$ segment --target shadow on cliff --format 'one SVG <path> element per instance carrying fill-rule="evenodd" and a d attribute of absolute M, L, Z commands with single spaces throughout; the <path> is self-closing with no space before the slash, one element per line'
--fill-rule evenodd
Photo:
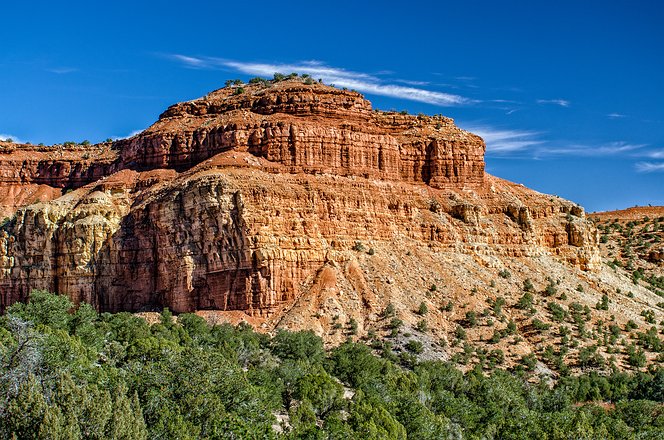
<path fill-rule="evenodd" d="M 136 201 L 129 214 L 122 219 L 119 229 L 107 240 L 99 254 L 98 267 L 100 271 L 95 278 L 95 294 L 100 311 L 155 311 L 167 307 L 175 312 L 188 312 L 207 309 L 222 310 L 253 310 L 269 305 L 270 301 L 266 296 L 271 277 L 269 268 L 261 263 L 260 255 L 251 249 L 243 213 L 242 195 L 223 180 L 203 178 L 188 182 L 176 191 L 166 191 L 148 202 Z"/>

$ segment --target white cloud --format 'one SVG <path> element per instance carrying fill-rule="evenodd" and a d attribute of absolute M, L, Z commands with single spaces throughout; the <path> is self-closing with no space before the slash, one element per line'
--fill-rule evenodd
<path fill-rule="evenodd" d="M 557 146 L 549 140 L 542 138 L 542 132 L 514 129 L 506 129 L 485 125 L 461 124 L 463 128 L 480 136 L 485 140 L 487 147 L 487 154 L 505 155 L 526 153 L 537 159 L 542 157 L 551 156 L 600 157 L 627 155 L 634 157 L 648 157 L 654 159 L 664 159 L 664 150 L 654 151 L 643 151 L 647 144 L 639 144 L 620 141 L 594 145 L 580 144 L 569 144 L 562 146 Z"/>
<path fill-rule="evenodd" d="M 531 131 L 503 129 L 487 126 L 476 126 L 470 125 L 463 128 L 482 137 L 485 141 L 487 146 L 487 153 L 493 153 L 504 154 L 519 151 L 542 144 L 544 142 L 536 138 L 540 133 Z"/>
<path fill-rule="evenodd" d="M 15 143 L 25 143 L 17 137 L 13 135 L 9 134 L 0 133 L 0 140 L 5 140 L 10 139 Z"/>
<path fill-rule="evenodd" d="M 195 68 L 203 68 L 208 67 L 208 63 L 204 59 L 193 57 L 177 54 L 171 54 L 170 57 L 184 64 L 188 67 Z"/>
<path fill-rule="evenodd" d="M 637 171 L 645 173 L 658 172 L 664 172 L 664 162 L 659 162 L 655 163 L 651 162 L 638 162 L 635 166 Z"/>
<path fill-rule="evenodd" d="M 143 129 L 138 129 L 140 130 L 135 130 L 128 134 L 129 135 L 121 136 L 116 136 L 110 138 L 113 140 L 118 140 L 127 139 L 137 135 L 143 132 L 145 130 Z"/>
<path fill-rule="evenodd" d="M 627 117 L 626 115 L 618 113 L 610 113 L 606 115 L 606 116 L 611 119 L 619 119 Z"/>
<path fill-rule="evenodd" d="M 45 69 L 49 72 L 57 74 L 66 74 L 76 72 L 79 70 L 77 68 L 69 67 L 55 67 L 57 68 L 53 68 Z"/>
<path fill-rule="evenodd" d="M 356 90 L 371 94 L 415 101 L 442 106 L 455 106 L 472 104 L 477 101 L 458 95 L 414 87 L 391 84 L 382 79 L 370 74 L 329 66 L 319 61 L 307 61 L 296 63 L 267 63 L 243 62 L 211 57 L 196 57 L 174 54 L 168 56 L 190 68 L 222 68 L 232 70 L 246 74 L 270 77 L 276 72 L 287 74 L 294 72 L 311 75 L 315 79 L 322 79 L 325 83 Z"/>
<path fill-rule="evenodd" d="M 413 86 L 424 86 L 432 84 L 428 81 L 405 80 L 403 80 L 405 79 L 395 79 L 394 81 L 396 82 L 405 84 Z"/>
<path fill-rule="evenodd" d="M 563 107 L 569 107 L 571 103 L 567 100 L 561 99 L 538 99 L 536 102 L 539 104 L 552 104 L 557 105 Z"/>
<path fill-rule="evenodd" d="M 621 141 L 620 141 L 597 145 L 572 144 L 564 147 L 546 147 L 539 149 L 538 153 L 545 155 L 566 155 L 590 157 L 607 156 L 617 155 L 640 149 L 646 146 L 646 144 L 635 144 Z"/>
<path fill-rule="evenodd" d="M 647 153 L 646 156 L 653 159 L 664 159 L 664 149 L 660 150 L 658 150 L 652 151 Z"/>

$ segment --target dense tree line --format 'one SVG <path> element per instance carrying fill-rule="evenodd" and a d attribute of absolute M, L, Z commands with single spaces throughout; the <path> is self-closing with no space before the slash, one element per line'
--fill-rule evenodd
<path fill-rule="evenodd" d="M 345 439 L 664 439 L 664 369 L 634 374 L 615 372 L 607 377 L 596 374 L 562 378 L 554 387 L 521 373 L 497 370 L 488 376 L 478 368 L 464 374 L 450 363 L 407 361 L 386 353 L 379 357 L 366 344 L 349 342 L 328 351 L 313 333 L 280 331 L 273 337 L 255 332 L 247 325 L 210 325 L 194 314 L 181 314 L 176 321 L 166 309 L 159 323 L 151 325 L 130 313 L 99 314 L 86 303 L 74 308 L 68 298 L 34 290 L 29 303 L 12 305 L 0 320 L 0 437 L 22 439 L 189 439 L 204 438 L 253 439 L 274 438 Z"/>

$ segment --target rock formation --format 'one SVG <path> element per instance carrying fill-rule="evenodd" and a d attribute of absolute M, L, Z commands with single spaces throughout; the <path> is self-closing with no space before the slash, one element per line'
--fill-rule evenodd
<path fill-rule="evenodd" d="M 357 93 L 313 85 L 287 83 L 236 95 L 230 88 L 218 90 L 201 99 L 175 105 L 169 108 L 152 127 L 134 138 L 119 142 L 121 166 L 136 169 L 170 168 L 181 170 L 187 169 L 216 154 L 228 151 L 248 152 L 255 156 L 283 166 L 278 172 L 328 174 L 427 184 L 436 188 L 460 188 L 466 185 L 481 186 L 484 174 L 484 144 L 480 137 L 456 128 L 450 118 L 417 117 L 373 111 L 369 102 Z"/>
<path fill-rule="evenodd" d="M 391 255 L 415 255 L 424 252 L 439 263 L 455 255 L 470 257 L 478 267 L 502 268 L 501 258 L 545 257 L 589 271 L 599 268 L 598 235 L 580 208 L 570 202 L 538 193 L 484 173 L 484 140 L 455 126 L 452 119 L 377 111 L 358 93 L 292 80 L 276 83 L 223 88 L 199 99 L 174 105 L 164 112 L 156 123 L 138 136 L 106 144 L 68 148 L 3 144 L 0 154 L 0 204 L 7 219 L 0 233 L 0 308 L 26 298 L 31 289 L 40 288 L 65 293 L 77 301 L 86 301 L 105 311 L 143 311 L 168 307 L 177 312 L 200 310 L 236 310 L 273 325 L 312 291 L 318 295 L 330 289 L 374 313 L 387 302 L 376 279 L 362 268 L 359 247 L 381 248 Z M 407 276 L 393 284 L 407 292 Z"/>

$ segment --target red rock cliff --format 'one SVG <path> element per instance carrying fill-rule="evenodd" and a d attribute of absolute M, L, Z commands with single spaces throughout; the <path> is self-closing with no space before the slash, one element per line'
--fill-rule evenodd
<path fill-rule="evenodd" d="M 106 311 L 158 309 L 167 306 L 178 312 L 206 309 L 238 310 L 265 320 L 281 316 L 310 293 L 331 289 L 371 311 L 385 301 L 375 273 L 362 273 L 355 254 L 359 241 L 384 250 L 383 257 L 423 259 L 422 253 L 436 261 L 429 266 L 443 272 L 462 268 L 453 256 L 472 256 L 470 267 L 500 267 L 502 258 L 551 256 L 564 263 L 590 270 L 598 266 L 597 235 L 578 206 L 484 174 L 484 140 L 455 126 L 450 118 L 402 115 L 371 110 L 371 104 L 357 93 L 296 81 L 248 86 L 240 94 L 235 87 L 218 90 L 203 98 L 171 106 L 156 123 L 140 135 L 105 146 L 93 146 L 64 151 L 33 147 L 6 147 L 0 159 L 0 188 L 8 194 L 27 185 L 43 185 L 40 203 L 19 207 L 40 197 L 9 197 L 0 200 L 12 216 L 0 232 L 0 308 L 24 298 L 33 287 L 66 293 L 77 301 L 85 300 Z M 405 278 L 393 284 L 405 292 L 419 282 Z M 59 188 L 75 189 L 63 196 Z M 399 273 L 396 261 L 390 272 Z"/>
<path fill-rule="evenodd" d="M 307 85 L 295 82 L 283 82 L 270 87 L 252 86 L 240 95 L 234 94 L 234 89 L 220 89 L 203 98 L 170 107 L 152 127 L 136 137 L 119 143 L 123 166 L 141 169 L 164 168 L 185 169 L 223 151 L 244 151 L 282 165 L 290 172 L 325 173 L 411 182 L 424 182 L 433 187 L 481 185 L 484 174 L 484 141 L 477 136 L 457 128 L 448 117 L 419 117 L 373 111 L 370 103 L 359 94 L 318 85 Z"/>

